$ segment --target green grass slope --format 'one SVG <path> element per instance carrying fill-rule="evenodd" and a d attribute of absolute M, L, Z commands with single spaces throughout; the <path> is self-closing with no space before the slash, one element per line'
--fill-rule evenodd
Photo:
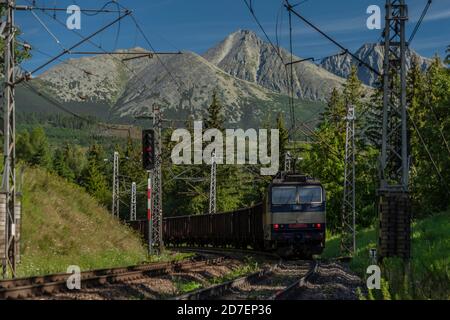
<path fill-rule="evenodd" d="M 18 266 L 18 272 L 19 276 L 66 272 L 68 265 L 78 265 L 83 270 L 137 264 L 147 259 L 146 251 L 136 233 L 113 218 L 106 209 L 98 205 L 96 201 L 81 188 L 66 181 L 42 169 L 34 168 L 27 168 L 24 173 L 22 207 L 22 217 L 21 262 Z"/>
<path fill-rule="evenodd" d="M 369 294 L 369 298 L 400 299 L 450 299 L 450 213 L 446 212 L 415 222 L 412 229 L 412 257 L 409 275 L 404 277 L 404 267 L 401 260 L 390 258 L 384 260 L 382 267 L 382 291 L 374 290 Z M 369 248 L 376 248 L 377 234 L 373 228 L 358 231 L 357 236 L 357 252 L 349 267 L 357 272 L 362 278 L 366 278 L 366 268 L 372 264 L 369 257 Z M 340 237 L 334 235 L 328 239 L 322 258 L 327 258 L 339 256 Z"/>

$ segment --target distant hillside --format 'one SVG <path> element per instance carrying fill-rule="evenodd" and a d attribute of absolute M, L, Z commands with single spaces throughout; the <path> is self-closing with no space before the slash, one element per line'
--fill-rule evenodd
<path fill-rule="evenodd" d="M 61 272 L 65 272 L 68 265 L 78 265 L 84 270 L 89 269 L 131 265 L 145 261 L 147 257 L 146 252 L 138 235 L 112 217 L 106 209 L 98 205 L 96 201 L 82 189 L 42 169 L 26 168 L 24 176 L 23 188 L 22 239 L 21 247 L 22 259 L 18 271 L 20 276 Z"/>
<path fill-rule="evenodd" d="M 359 79 L 366 85 L 373 86 L 377 80 L 377 75 L 372 72 L 364 66 L 360 66 L 358 61 L 348 54 L 338 54 L 333 56 L 325 58 L 321 62 L 322 67 L 335 75 L 346 78 L 350 73 L 352 66 L 357 66 Z M 358 58 L 364 61 L 381 73 L 383 69 L 384 53 L 384 47 L 378 44 L 364 44 L 355 54 Z M 420 65 L 423 70 L 427 68 L 431 63 L 431 59 L 426 58 L 419 55 L 413 50 L 409 49 L 406 54 L 406 61 L 407 67 L 409 70 L 413 56 L 417 56 L 419 60 Z"/>

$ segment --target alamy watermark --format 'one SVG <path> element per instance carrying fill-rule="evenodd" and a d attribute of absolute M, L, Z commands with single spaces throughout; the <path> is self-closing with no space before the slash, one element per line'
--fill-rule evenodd
<path fill-rule="evenodd" d="M 381 287 L 381 271 L 380 266 L 376 265 L 377 257 L 377 251 L 374 247 L 369 250 L 369 256 L 373 264 L 368 266 L 365 273 L 369 275 L 367 279 L 366 284 L 368 289 L 375 289 L 379 290 Z"/>
<path fill-rule="evenodd" d="M 70 15 L 67 19 L 66 21 L 66 25 L 69 30 L 80 30 L 81 28 L 81 10 L 79 6 L 75 5 L 71 5 L 67 7 L 66 13 Z"/>
<path fill-rule="evenodd" d="M 193 164 L 211 164 L 213 153 L 216 164 L 257 164 L 269 166 L 260 168 L 261 175 L 274 175 L 278 172 L 279 166 L 279 129 L 270 129 L 270 138 L 267 129 L 248 129 L 245 131 L 242 129 L 225 129 L 225 157 L 226 161 L 224 163 L 224 135 L 220 130 L 213 128 L 207 130 L 203 133 L 203 125 L 202 121 L 194 121 L 193 140 L 190 132 L 186 129 L 177 129 L 172 133 L 171 140 L 179 143 L 172 149 L 171 156 L 172 162 L 177 165 L 184 164 L 188 165 Z M 210 143 L 203 148 L 205 141 Z M 270 142 L 270 156 L 268 148 Z"/>
<path fill-rule="evenodd" d="M 378 30 L 381 29 L 381 10 L 379 6 L 377 5 L 370 5 L 367 9 L 366 13 L 371 15 L 367 18 L 366 25 L 369 30 L 374 30 L 374 29 Z"/>
<path fill-rule="evenodd" d="M 66 281 L 66 285 L 69 290 L 80 290 L 81 288 L 81 270 L 79 266 L 75 265 L 70 265 L 67 269 L 67 274 L 71 274 Z"/>

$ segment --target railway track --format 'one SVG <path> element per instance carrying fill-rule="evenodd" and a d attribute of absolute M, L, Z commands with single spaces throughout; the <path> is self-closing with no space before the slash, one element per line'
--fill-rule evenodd
<path fill-rule="evenodd" d="M 190 252 L 208 254 L 219 254 L 225 256 L 230 256 L 238 254 L 244 255 L 248 255 L 259 256 L 279 260 L 280 256 L 274 253 L 265 251 L 259 251 L 247 249 L 226 248 L 210 247 L 166 247 L 175 251 L 186 252 Z"/>
<path fill-rule="evenodd" d="M 221 299 L 232 299 L 236 300 L 247 299 L 255 299 L 280 300 L 288 298 L 291 293 L 303 286 L 308 280 L 317 270 L 318 262 L 304 261 L 295 266 L 299 267 L 297 271 L 303 275 L 299 279 L 297 276 L 295 282 L 289 281 L 290 275 L 282 277 L 282 270 L 278 270 L 286 267 L 291 268 L 296 265 L 291 264 L 285 265 L 279 263 L 271 267 L 266 268 L 245 276 L 206 288 L 196 290 L 173 298 L 175 300 L 198 300 Z M 277 288 L 280 286 L 284 287 L 281 289 Z M 287 286 L 282 284 L 287 282 Z"/>
<path fill-rule="evenodd" d="M 124 282 L 152 276 L 155 276 L 192 268 L 213 264 L 217 264 L 224 261 L 226 257 L 216 257 L 199 260 L 191 260 L 176 262 L 158 263 L 125 267 L 85 271 L 80 274 L 81 278 L 81 288 L 87 288 L 99 286 L 104 286 L 111 283 Z M 4 280 L 0 280 L 0 299 L 25 299 L 33 297 L 37 297 L 63 291 L 67 291 L 67 281 L 71 274 L 63 273 L 50 275 Z"/>

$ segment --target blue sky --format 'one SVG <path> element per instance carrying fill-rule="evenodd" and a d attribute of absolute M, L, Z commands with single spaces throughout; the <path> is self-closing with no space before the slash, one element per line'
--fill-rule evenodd
<path fill-rule="evenodd" d="M 193 51 L 201 54 L 231 33 L 239 29 L 249 29 L 264 37 L 242 0 L 118 0 L 120 4 L 132 10 L 156 51 Z M 369 5 L 379 5 L 382 9 L 382 14 L 384 18 L 384 0 L 309 0 L 295 8 L 311 21 L 342 43 L 354 52 L 365 42 L 375 42 L 380 38 L 381 30 L 367 30 L 366 23 L 367 16 L 366 10 Z M 77 35 L 60 24 L 57 20 L 65 22 L 68 16 L 65 12 L 57 12 L 55 21 L 51 10 L 46 14 L 36 10 L 37 15 L 54 36 L 49 34 L 37 19 L 29 12 L 16 12 L 16 22 L 22 30 L 21 40 L 25 40 L 38 50 L 50 55 L 54 55 L 75 43 L 80 39 Z M 431 56 L 437 53 L 443 56 L 446 46 L 450 44 L 450 0 L 434 0 L 430 10 L 412 45 L 414 49 L 424 56 Z M 338 52 L 338 48 L 293 16 L 293 33 L 294 53 L 299 56 L 320 58 Z M 282 0 L 253 0 L 254 11 L 271 39 L 275 42 L 277 18 L 279 28 L 278 37 L 280 45 L 288 48 L 288 13 L 281 7 Z M 91 40 L 108 50 L 138 46 L 148 49 L 148 45 L 141 36 L 135 36 L 136 28 L 133 20 L 127 17 L 121 21 L 119 35 L 116 42 L 118 28 L 117 24 Z M 80 33 L 87 36 L 117 17 L 117 13 L 82 16 Z M 108 0 L 36 0 L 36 5 L 44 7 L 64 7 L 76 3 L 83 9 L 101 8 Z M 410 20 L 408 27 L 408 35 L 412 30 L 427 0 L 408 0 Z M 32 70 L 50 58 L 33 50 L 33 58 L 22 65 L 25 69 Z M 79 51 L 98 50 L 90 44 L 79 47 Z M 32 0 L 17 0 L 17 4 L 30 4 Z M 115 5 L 109 5 L 108 9 L 115 9 Z"/>

